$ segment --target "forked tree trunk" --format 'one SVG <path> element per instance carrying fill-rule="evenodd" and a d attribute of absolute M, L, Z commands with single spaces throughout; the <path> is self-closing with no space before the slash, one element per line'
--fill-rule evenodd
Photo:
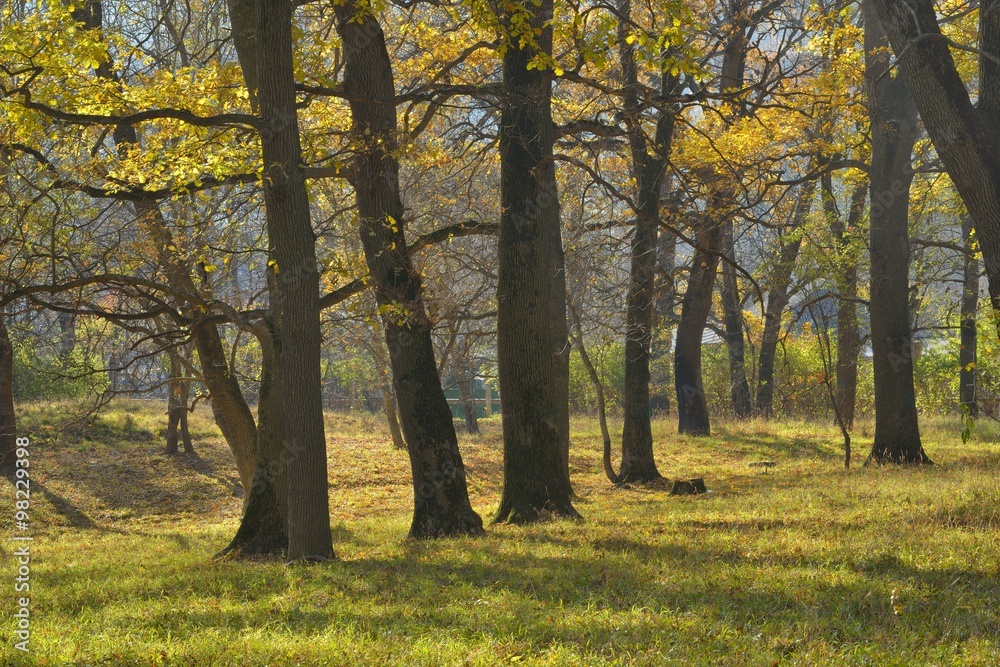
<path fill-rule="evenodd" d="M 916 106 L 901 77 L 893 77 L 889 69 L 888 43 L 870 1 L 865 1 L 865 40 L 867 88 L 872 147 L 870 174 L 871 186 L 871 227 L 870 231 L 871 285 L 870 307 L 875 388 L 875 438 L 870 458 L 879 463 L 930 463 L 921 445 L 913 379 L 913 360 L 909 310 L 909 245 L 908 222 L 909 190 L 912 179 L 911 157 L 918 130 Z"/>
<path fill-rule="evenodd" d="M 974 237 L 970 219 L 967 215 L 963 220 L 962 227 L 964 247 L 967 253 L 963 259 L 963 288 L 960 307 L 960 405 L 968 411 L 971 416 L 976 417 L 979 413 L 977 390 L 977 345 L 978 341 L 976 324 L 979 295 L 979 263 L 974 254 Z"/>
<path fill-rule="evenodd" d="M 786 233 L 793 237 L 789 240 L 779 241 L 781 247 L 777 263 L 772 270 L 765 312 L 764 324 L 758 360 L 758 380 L 756 396 L 756 414 L 769 419 L 773 415 L 775 365 L 781 330 L 781 319 L 790 298 L 789 289 L 794 268 L 801 246 L 801 237 L 798 231 L 808 215 L 815 190 L 815 181 L 806 181 L 800 191 Z"/>
<path fill-rule="evenodd" d="M 630 278 L 626 304 L 626 329 L 623 404 L 622 463 L 618 482 L 651 482 L 661 478 L 655 463 L 651 430 L 650 371 L 653 326 L 655 321 L 655 286 L 660 200 L 667 158 L 670 154 L 674 120 L 671 113 L 660 112 L 651 153 L 642 123 L 642 107 L 634 46 L 628 38 L 631 27 L 631 0 L 619 0 L 619 53 L 624 89 L 625 117 L 632 162 L 632 172 L 636 180 L 638 209 L 630 249 Z M 676 84 L 676 78 L 663 71 L 660 90 L 666 95 Z"/>
<path fill-rule="evenodd" d="M 707 400 L 702 381 L 701 359 L 703 334 L 712 306 L 712 297 L 722 244 L 722 226 L 709 222 L 705 228 L 696 229 L 695 238 L 698 246 L 695 250 L 678 326 L 674 357 L 674 378 L 680 433 L 697 436 L 709 436 L 711 432 Z"/>
<path fill-rule="evenodd" d="M 550 514 L 578 516 L 571 502 L 572 491 L 566 472 L 562 425 L 557 406 L 562 391 L 553 355 L 558 343 L 553 328 L 553 268 L 560 221 L 558 196 L 552 152 L 554 133 L 551 111 L 551 71 L 528 67 L 537 53 L 534 45 L 522 45 L 516 36 L 504 51 L 499 146 L 501 165 L 501 218 L 498 248 L 497 319 L 497 353 L 503 417 L 504 449 L 504 484 L 495 522 L 531 522 Z M 518 7 L 529 14 L 528 24 L 537 31 L 537 48 L 549 53 L 552 45 L 552 0 L 543 0 L 537 5 L 524 3 Z M 509 32 L 511 15 L 500 17 Z"/>
<path fill-rule="evenodd" d="M 482 533 L 482 521 L 469 502 L 464 464 L 459 450 L 451 412 L 440 381 L 431 338 L 431 322 L 425 310 L 420 276 L 414 269 L 406 251 L 403 204 L 400 196 L 397 127 L 393 73 L 382 28 L 368 7 L 351 0 L 334 6 L 345 57 L 344 88 L 349 96 L 355 149 L 352 177 L 359 215 L 361 238 L 377 301 L 384 311 L 383 322 L 403 434 L 407 446 L 413 475 L 414 513 L 409 535 L 416 538 Z"/>
<path fill-rule="evenodd" d="M 287 471 L 284 448 L 284 432 L 281 364 L 282 360 L 282 348 L 273 312 L 265 319 L 257 336 L 261 346 L 262 358 L 258 411 L 257 465 L 252 485 L 247 495 L 246 508 L 238 531 L 228 546 L 219 555 L 230 555 L 237 558 L 250 558 L 285 554 L 288 543 L 288 508 Z"/>
<path fill-rule="evenodd" d="M 13 371 L 14 359 L 12 343 L 6 325 L 6 314 L 0 312 L 0 470 L 8 467 L 14 464 L 17 435 L 16 415 L 14 405 Z"/>
<path fill-rule="evenodd" d="M 735 250 L 734 227 L 731 219 L 724 226 L 723 251 L 727 259 L 721 266 L 722 279 L 720 287 L 720 293 L 724 316 L 724 328 L 728 354 L 730 378 L 730 391 L 733 414 L 739 419 L 747 419 L 752 416 L 753 409 L 749 385 L 746 372 L 743 315 L 743 301 L 740 295 L 736 269 L 733 263 L 736 259 Z"/>

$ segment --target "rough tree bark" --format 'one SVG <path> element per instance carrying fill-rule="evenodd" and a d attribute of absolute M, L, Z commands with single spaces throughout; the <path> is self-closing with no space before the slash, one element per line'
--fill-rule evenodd
<path fill-rule="evenodd" d="M 777 263 L 771 271 L 771 278 L 765 311 L 764 323 L 758 360 L 758 381 L 756 397 L 756 414 L 769 419 L 773 415 L 774 381 L 777 348 L 780 337 L 782 315 L 790 300 L 789 289 L 794 268 L 801 246 L 801 235 L 796 232 L 805 221 L 811 208 L 816 185 L 813 179 L 802 184 L 790 221 L 785 233 L 793 237 L 782 244 Z"/>
<path fill-rule="evenodd" d="M 5 469 L 13 464 L 15 456 L 17 433 L 16 415 L 14 407 L 13 367 L 13 349 L 6 323 L 6 314 L 0 312 L 0 469 Z"/>
<path fill-rule="evenodd" d="M 553 257 L 561 250 L 555 246 L 560 222 L 558 195 L 552 154 L 554 133 L 551 110 L 552 71 L 526 67 L 539 51 L 551 52 L 553 0 L 541 0 L 539 4 L 518 6 L 529 13 L 528 25 L 536 32 L 536 45 L 522 43 L 519 35 L 511 35 L 510 15 L 502 16 L 510 41 L 504 53 L 499 144 L 501 163 L 501 216 L 498 248 L 497 319 L 497 353 L 503 417 L 504 449 L 504 484 L 495 522 L 529 523 L 550 514 L 579 516 L 571 502 L 572 491 L 566 471 L 566 460 L 562 450 L 562 424 L 557 403 L 562 392 L 552 353 L 557 347 L 553 329 Z"/>
<path fill-rule="evenodd" d="M 960 405 L 969 411 L 970 416 L 976 417 L 979 413 L 977 390 L 977 345 L 978 341 L 976 323 L 979 295 L 979 263 L 974 254 L 974 236 L 970 218 L 965 216 L 962 223 L 963 241 L 966 254 L 963 259 L 963 288 L 960 306 L 960 351 L 959 355 L 960 371 Z"/>
<path fill-rule="evenodd" d="M 645 105 L 638 79 L 634 45 L 627 38 L 631 28 L 631 0 L 620 0 L 618 30 L 624 101 L 624 115 L 631 155 L 633 175 L 636 179 L 638 207 L 630 249 L 630 276 L 626 307 L 626 328 L 623 406 L 622 460 L 619 482 L 652 482 L 661 478 L 654 460 L 650 416 L 650 368 L 652 335 L 655 318 L 655 280 L 657 265 L 657 242 L 660 218 L 660 199 L 673 132 L 674 115 L 662 111 L 657 118 L 656 132 L 652 148 L 648 144 L 641 117 Z M 666 95 L 675 87 L 677 78 L 664 71 L 661 75 L 661 92 Z"/>
<path fill-rule="evenodd" d="M 344 88 L 350 99 L 354 155 L 351 177 L 356 196 L 362 243 L 383 322 L 403 434 L 408 449 L 413 477 L 415 508 L 409 536 L 425 538 L 457 534 L 475 534 L 483 532 L 481 517 L 472 509 L 468 496 L 465 468 L 458 447 L 453 421 L 440 381 L 431 338 L 432 324 L 423 305 L 421 278 L 410 262 L 404 235 L 404 209 L 400 195 L 397 126 L 393 72 L 382 29 L 368 7 L 350 0 L 333 6 L 345 56 Z"/>
<path fill-rule="evenodd" d="M 903 56 L 898 59 L 900 70 L 911 92 L 925 127 L 943 163 L 972 217 L 983 256 L 993 309 L 1000 312 L 1000 64 L 1000 1 L 982 0 L 980 4 L 980 62 L 978 103 L 975 107 L 956 67 L 947 41 L 941 33 L 933 0 L 870 0 L 887 34 L 894 52 Z M 1000 334 L 1000 317 L 996 323 Z"/>
<path fill-rule="evenodd" d="M 911 165 L 912 151 L 918 131 L 916 106 L 902 79 L 891 72 L 887 41 L 870 0 L 864 3 L 867 100 L 870 120 L 872 149 L 870 173 L 871 193 L 870 228 L 871 284 L 870 306 L 875 390 L 875 437 L 870 458 L 879 463 L 930 463 L 921 446 L 913 380 L 913 360 L 909 310 L 909 243 L 908 224 L 909 190 L 913 175 Z"/>
<path fill-rule="evenodd" d="M 333 557 L 329 512 L 328 476 L 321 392 L 320 359 L 319 275 L 305 179 L 297 116 L 292 47 L 292 4 L 284 0 L 254 0 L 230 3 L 230 12 L 234 25 L 254 25 L 255 44 L 250 53 L 245 47 L 237 49 L 247 86 L 254 91 L 263 129 L 260 133 L 263 163 L 263 185 L 267 230 L 272 256 L 277 265 L 280 318 L 282 408 L 287 485 L 288 534 L 287 553 L 290 560 L 325 560 Z"/>

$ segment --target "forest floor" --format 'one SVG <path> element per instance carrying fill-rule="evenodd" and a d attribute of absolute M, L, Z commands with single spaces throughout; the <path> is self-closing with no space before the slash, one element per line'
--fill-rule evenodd
<path fill-rule="evenodd" d="M 871 441 L 871 425 L 860 424 L 855 434 L 856 467 L 844 471 L 839 434 L 826 421 L 721 423 L 710 440 L 677 437 L 673 420 L 656 421 L 654 431 L 659 471 L 670 478 L 704 477 L 713 494 L 671 498 L 666 488 L 614 489 L 603 476 L 596 420 L 574 419 L 571 464 L 582 522 L 552 521 L 529 527 L 491 527 L 483 538 L 406 541 L 412 499 L 407 456 L 394 448 L 378 416 L 328 415 L 332 518 L 337 561 L 313 567 L 211 560 L 235 532 L 240 507 L 234 465 L 206 410 L 200 409 L 192 421 L 197 456 L 167 456 L 163 450 L 164 405 L 122 402 L 91 423 L 65 424 L 66 405 L 20 405 L 21 434 L 31 438 L 31 654 L 12 649 L 15 573 L 12 484 L 2 479 L 0 578 L 2 623 L 1 665 L 182 665 L 250 667 L 260 665 L 907 665 L 999 665 L 1000 661 L 1000 442 L 996 425 L 981 421 L 968 444 L 961 444 L 959 419 L 925 419 L 925 448 L 936 465 L 924 469 L 861 467 Z M 460 436 L 474 506 L 486 519 L 497 506 L 502 472 L 500 423 L 484 421 L 482 436 Z M 747 465 L 761 459 L 778 464 L 769 472 Z"/>

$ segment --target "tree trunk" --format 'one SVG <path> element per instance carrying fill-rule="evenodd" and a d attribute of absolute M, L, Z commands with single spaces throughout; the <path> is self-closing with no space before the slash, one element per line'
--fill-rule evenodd
<path fill-rule="evenodd" d="M 419 538 L 482 533 L 482 521 L 469 502 L 465 471 L 450 410 L 441 385 L 431 338 L 431 322 L 425 310 L 420 276 L 414 269 L 406 251 L 403 204 L 400 197 L 397 128 L 393 74 L 382 28 L 368 9 L 351 0 L 334 6 L 345 57 L 344 88 L 351 100 L 352 135 L 356 143 L 352 177 L 358 208 L 362 243 L 378 303 L 384 313 L 383 321 L 404 438 L 407 443 L 413 477 L 415 508 L 409 536 Z"/>
<path fill-rule="evenodd" d="M 779 238 L 780 250 L 778 261 L 771 272 L 772 276 L 768 293 L 761 343 L 758 360 L 758 380 L 756 396 L 756 414 L 769 419 L 773 415 L 774 381 L 777 348 L 780 337 L 782 315 L 790 299 L 789 289 L 794 268 L 801 245 L 801 235 L 797 232 L 810 212 L 815 188 L 815 181 L 808 181 L 802 185 L 786 234 L 793 236 L 791 240 Z"/>
<path fill-rule="evenodd" d="M 168 392 L 168 423 L 166 437 L 166 451 L 170 454 L 178 454 L 178 428 L 180 424 L 182 413 L 186 412 L 187 407 L 186 402 L 182 403 L 181 397 L 182 393 L 181 381 L 184 371 L 177 352 L 169 351 L 168 355 L 170 364 L 169 377 L 167 384 Z"/>
<path fill-rule="evenodd" d="M 680 433 L 697 436 L 707 436 L 711 433 L 708 407 L 702 381 L 701 360 L 701 347 L 705 326 L 712 307 L 712 297 L 723 239 L 722 227 L 709 221 L 706 227 L 696 229 L 695 238 L 698 246 L 695 250 L 678 326 L 674 358 L 674 378 Z"/>
<path fill-rule="evenodd" d="M 843 427 L 849 431 L 853 428 L 855 415 L 858 375 L 858 361 L 860 354 L 861 344 L 857 314 L 858 276 L 857 259 L 853 254 L 845 226 L 836 212 L 833 198 L 832 183 L 826 175 L 823 182 L 823 197 L 836 243 L 838 264 L 844 271 L 837 276 L 838 291 L 841 297 L 838 303 L 837 324 L 837 352 L 836 375 L 837 381 L 835 398 Z M 857 186 L 852 194 L 847 227 L 856 231 L 862 219 L 868 194 L 868 184 Z"/>
<path fill-rule="evenodd" d="M 264 321 L 257 336 L 261 346 L 262 359 L 258 408 L 258 433 L 256 467 L 252 485 L 247 494 L 246 507 L 239 529 L 231 542 L 219 555 L 230 555 L 237 558 L 250 558 L 285 554 L 288 543 L 288 498 L 283 411 L 282 380 L 282 349 L 272 304 L 270 314 Z"/>
<path fill-rule="evenodd" d="M 292 49 L 292 4 L 284 0 L 256 0 L 256 51 L 248 53 L 245 44 L 238 50 L 248 88 L 256 90 L 260 119 L 266 129 L 260 132 L 263 163 L 263 187 L 269 245 L 277 267 L 279 285 L 276 296 L 280 298 L 281 380 L 287 482 L 288 556 L 291 560 L 325 560 L 333 557 L 329 510 L 328 478 L 320 369 L 321 343 L 318 270 L 298 126 Z M 230 13 L 248 11 L 254 2 L 233 4 Z M 237 15 L 234 24 L 246 19 Z"/>
<path fill-rule="evenodd" d="M 963 259 L 963 289 L 960 307 L 960 405 L 968 410 L 970 416 L 977 417 L 979 412 L 977 393 L 977 331 L 976 324 L 979 295 L 979 263 L 974 254 L 974 237 L 970 218 L 966 215 L 963 219 L 962 227 L 964 246 L 967 253 Z"/>
<path fill-rule="evenodd" d="M 76 326 L 75 315 L 71 313 L 59 313 L 57 319 L 60 329 L 60 348 L 59 355 L 64 363 L 69 360 L 75 347 L 76 335 Z"/>
<path fill-rule="evenodd" d="M 399 449 L 405 449 L 406 445 L 401 432 L 397 415 L 396 401 L 392 393 L 392 386 L 387 383 L 382 385 L 383 403 L 384 413 L 386 417 L 394 448 Z"/>
<path fill-rule="evenodd" d="M 630 251 L 630 277 L 626 308 L 626 329 L 623 404 L 622 462 L 619 482 L 650 482 L 662 478 L 655 464 L 651 431 L 650 366 L 653 328 L 656 316 L 655 287 L 660 200 L 667 160 L 670 154 L 674 121 L 673 113 L 660 111 L 651 155 L 642 123 L 644 101 L 641 97 L 634 46 L 628 38 L 631 27 L 631 0 L 620 0 L 618 25 L 619 53 L 624 89 L 625 118 L 632 161 L 632 171 L 637 184 L 638 207 Z M 661 73 L 661 93 L 668 94 L 676 85 L 677 78 L 664 69 Z"/>
<path fill-rule="evenodd" d="M 559 407 L 561 384 L 552 355 L 557 346 L 553 329 L 553 267 L 560 220 L 557 188 L 552 154 L 554 131 L 551 113 L 551 70 L 527 67 L 537 53 L 536 46 L 523 44 L 514 36 L 504 52 L 499 145 L 501 164 L 501 216 L 498 248 L 497 319 L 497 352 L 503 419 L 504 447 L 504 485 L 495 522 L 529 523 L 549 514 L 579 516 L 571 503 L 572 491 L 567 476 Z M 527 23 L 537 31 L 537 48 L 549 53 L 552 43 L 552 0 L 543 0 L 536 6 L 521 4 L 517 7 L 531 15 Z M 500 17 L 510 35 L 512 17 L 508 14 Z"/>
<path fill-rule="evenodd" d="M 911 166 L 912 151 L 918 132 L 916 107 L 901 78 L 890 75 L 886 39 L 870 1 L 865 1 L 865 40 L 867 88 L 872 147 L 870 175 L 871 185 L 871 227 L 870 231 L 871 285 L 870 306 L 874 372 L 876 425 L 871 459 L 879 463 L 930 463 L 921 446 L 913 380 L 913 349 L 908 305 L 909 285 L 909 247 L 908 224 L 909 189 L 913 174 Z"/>
<path fill-rule="evenodd" d="M 947 41 L 942 37 L 933 0 L 871 0 L 896 54 L 905 53 L 899 60 L 899 68 L 913 96 L 922 120 L 945 167 L 960 194 L 973 221 L 983 256 L 994 311 L 1000 310 L 1000 121 L 1000 66 L 995 62 L 1000 54 L 1000 19 L 997 0 L 980 1 L 980 65 L 978 107 L 973 106 L 970 96 L 957 70 Z M 1000 334 L 1000 317 L 996 323 Z"/>
<path fill-rule="evenodd" d="M 13 348 L 6 325 L 6 314 L 0 312 L 0 469 L 5 469 L 14 464 L 17 435 L 17 428 L 14 404 L 13 369 L 14 363 Z"/>
<path fill-rule="evenodd" d="M 466 431 L 471 434 L 480 434 L 478 423 L 473 383 L 474 379 L 469 368 L 467 356 L 463 354 L 456 355 L 454 364 L 461 403 L 463 407 L 466 427 Z"/>
<path fill-rule="evenodd" d="M 606 401 L 603 384 L 586 348 L 579 316 L 572 304 L 568 304 L 574 331 L 574 344 L 576 348 L 596 394 L 597 414 L 602 437 L 603 451 L 602 461 L 605 473 L 611 483 L 617 485 L 622 482 L 621 477 L 614 469 L 611 458 L 611 437 L 607 422 L 606 407 Z"/>
<path fill-rule="evenodd" d="M 746 373 L 742 299 L 739 293 L 736 268 L 732 264 L 735 260 L 734 226 L 731 219 L 724 224 L 723 239 L 723 251 L 728 261 L 722 263 L 720 293 L 724 315 L 725 340 L 727 345 L 730 374 L 730 389 L 733 414 L 739 419 L 747 419 L 752 416 L 753 411 L 749 386 Z"/>

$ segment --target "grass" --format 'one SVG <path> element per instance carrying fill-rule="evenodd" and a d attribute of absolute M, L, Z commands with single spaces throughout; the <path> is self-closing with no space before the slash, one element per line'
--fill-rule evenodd
<path fill-rule="evenodd" d="M 670 478 L 704 476 L 713 495 L 671 498 L 664 489 L 615 490 L 602 477 L 596 421 L 574 420 L 571 463 L 583 521 L 491 528 L 483 538 L 417 542 L 404 540 L 412 499 L 406 455 L 394 449 L 378 417 L 328 415 L 332 517 L 337 562 L 312 567 L 211 561 L 236 530 L 240 505 L 232 460 L 205 410 L 192 419 L 197 457 L 163 455 L 164 406 L 153 403 L 120 403 L 96 421 L 64 430 L 60 405 L 21 406 L 22 432 L 32 438 L 32 652 L 26 656 L 11 648 L 13 593 L 4 594 L 2 665 L 698 665 L 1000 665 L 1000 448 L 994 426 L 982 422 L 970 443 L 962 445 L 958 420 L 928 419 L 924 426 L 925 448 L 938 465 L 925 469 L 842 468 L 838 434 L 829 424 L 800 422 L 721 424 L 712 439 L 679 438 L 671 421 L 654 424 L 660 470 Z M 485 517 L 496 508 L 502 474 L 500 423 L 491 419 L 480 437 L 461 436 L 474 505 Z M 0 582 L 13 582 L 14 560 L 6 539 L 0 559 Z M 870 425 L 856 432 L 856 459 L 870 447 Z M 778 463 L 770 473 L 746 465 L 762 458 Z M 0 516 L 0 530 L 10 536 L 12 507 Z M 903 608 L 897 616 L 890 602 L 894 589 Z M 10 482 L 4 481 L 6 505 L 13 503 Z"/>

